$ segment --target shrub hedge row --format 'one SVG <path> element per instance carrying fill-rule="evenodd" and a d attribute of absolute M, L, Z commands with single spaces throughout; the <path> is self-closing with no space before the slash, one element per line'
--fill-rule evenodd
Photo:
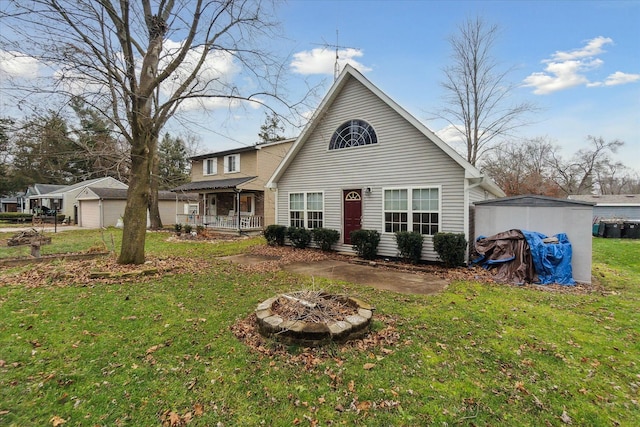
<path fill-rule="evenodd" d="M 321 250 L 328 251 L 339 241 L 340 233 L 334 229 L 320 228 L 311 230 L 300 227 L 288 227 L 280 225 L 270 225 L 265 229 L 264 234 L 268 244 L 272 246 L 283 246 L 287 237 L 295 248 L 307 248 L 313 239 Z M 442 261 L 447 267 L 456 267 L 464 264 L 464 259 L 467 243 L 463 233 L 442 233 L 438 232 L 433 237 L 434 248 Z M 424 237 L 421 233 L 404 231 L 394 233 L 400 257 L 415 264 L 421 261 Z M 361 229 L 353 231 L 350 235 L 352 247 L 361 258 L 372 260 L 377 257 L 377 251 L 381 236 L 378 231 Z"/>

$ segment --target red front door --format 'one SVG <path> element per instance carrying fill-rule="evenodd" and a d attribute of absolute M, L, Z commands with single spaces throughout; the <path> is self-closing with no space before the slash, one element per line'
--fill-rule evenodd
<path fill-rule="evenodd" d="M 359 190 L 343 190 L 344 212 L 344 227 L 343 225 L 344 233 L 344 244 L 351 244 L 350 232 L 361 229 L 362 209 L 362 192 Z"/>

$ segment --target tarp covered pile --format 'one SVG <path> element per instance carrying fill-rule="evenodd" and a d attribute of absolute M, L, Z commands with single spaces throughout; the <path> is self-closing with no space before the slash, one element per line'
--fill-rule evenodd
<path fill-rule="evenodd" d="M 557 234 L 550 238 L 541 233 L 522 230 L 512 229 L 489 237 L 479 236 L 475 243 L 475 258 L 472 262 L 489 269 L 495 269 L 495 280 L 502 282 L 521 284 L 526 283 L 574 285 L 571 266 L 572 249 L 566 233 Z"/>

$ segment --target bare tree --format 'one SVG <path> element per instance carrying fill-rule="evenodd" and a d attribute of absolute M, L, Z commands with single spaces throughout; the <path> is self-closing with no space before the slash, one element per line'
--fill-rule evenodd
<path fill-rule="evenodd" d="M 615 140 L 607 142 L 601 137 L 595 137 L 590 135 L 586 137 L 590 143 L 590 147 L 578 151 L 569 161 L 565 161 L 555 153 L 553 157 L 553 165 L 555 174 L 554 180 L 566 195 L 577 194 L 591 194 L 594 190 L 594 186 L 598 173 L 605 174 L 606 169 L 614 163 L 609 154 L 616 153 L 618 148 L 625 144 L 621 141 Z"/>
<path fill-rule="evenodd" d="M 252 0 L 150 0 L 128 1 L 98 0 L 15 0 L 4 5 L 0 11 L 1 23 L 12 29 L 12 37 L 2 40 L 12 51 L 37 58 L 43 63 L 55 66 L 56 92 L 80 92 L 87 103 L 110 119 L 130 145 L 131 172 L 124 218 L 123 240 L 118 262 L 125 264 L 143 263 L 147 212 L 152 196 L 153 172 L 157 163 L 158 137 L 166 123 L 182 108 L 198 106 L 203 108 L 207 102 L 216 99 L 237 103 L 247 101 L 264 103 L 266 99 L 280 99 L 277 92 L 284 67 L 274 56 L 257 42 L 271 42 L 275 25 L 270 21 L 271 11 L 268 1 Z M 253 82 L 249 89 L 238 86 L 210 61 L 217 58 L 228 65 L 242 69 Z"/>
<path fill-rule="evenodd" d="M 482 160 L 482 171 L 492 177 L 508 196 L 528 194 L 533 194 L 557 197 L 562 196 L 562 191 L 553 179 L 555 175 L 553 168 L 553 158 L 559 147 L 553 144 L 545 138 L 536 138 L 534 139 L 500 144 L 499 148 L 488 153 Z"/>
<path fill-rule="evenodd" d="M 450 37 L 452 64 L 444 69 L 445 79 L 441 84 L 445 91 L 445 98 L 447 105 L 437 116 L 447 121 L 463 138 L 466 145 L 466 159 L 475 166 L 481 157 L 499 137 L 510 136 L 514 130 L 527 124 L 524 120 L 525 115 L 536 110 L 535 106 L 530 102 L 510 103 L 510 97 L 516 87 L 507 80 L 510 70 L 500 70 L 497 62 L 493 55 L 493 50 L 498 34 L 499 26 L 487 24 L 483 19 L 478 17 L 465 21 L 459 28 L 459 33 Z"/>

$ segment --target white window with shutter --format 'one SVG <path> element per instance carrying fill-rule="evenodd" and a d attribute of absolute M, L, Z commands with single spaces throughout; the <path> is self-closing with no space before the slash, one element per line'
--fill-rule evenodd
<path fill-rule="evenodd" d="M 217 160 L 218 159 L 214 158 L 203 159 L 203 175 L 213 175 L 217 174 Z"/>
<path fill-rule="evenodd" d="M 224 157 L 224 173 L 233 173 L 240 172 L 240 155 L 238 154 L 232 154 L 234 155 L 229 155 Z"/>

